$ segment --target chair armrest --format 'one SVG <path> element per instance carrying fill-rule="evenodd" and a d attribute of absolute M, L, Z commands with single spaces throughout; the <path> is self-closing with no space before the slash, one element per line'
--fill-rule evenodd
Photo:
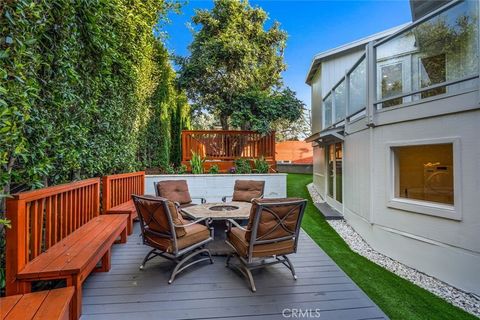
<path fill-rule="evenodd" d="M 244 231 L 248 231 L 249 230 L 243 227 L 234 220 L 232 219 L 227 219 L 228 223 L 229 221 L 229 226 L 228 231 L 230 231 L 232 223 L 235 227 L 239 228 Z"/>
<path fill-rule="evenodd" d="M 195 220 L 189 223 L 180 225 L 174 224 L 174 227 L 187 227 L 192 225 L 197 224 L 208 219 L 209 218 L 205 217 L 197 220 Z"/>
<path fill-rule="evenodd" d="M 200 199 L 201 203 L 202 204 L 206 203 L 206 199 L 202 197 L 191 197 L 191 199 Z"/>
<path fill-rule="evenodd" d="M 223 196 L 222 198 L 222 202 L 226 203 L 227 202 L 227 198 L 233 198 L 233 196 Z"/>

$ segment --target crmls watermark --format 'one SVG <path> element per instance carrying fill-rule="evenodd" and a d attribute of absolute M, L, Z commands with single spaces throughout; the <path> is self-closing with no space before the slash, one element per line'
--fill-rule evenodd
<path fill-rule="evenodd" d="M 290 318 L 294 319 L 303 318 L 320 318 L 321 314 L 320 311 L 322 310 L 318 309 L 309 309 L 291 308 L 287 308 L 282 310 L 282 316 L 285 318 Z"/>

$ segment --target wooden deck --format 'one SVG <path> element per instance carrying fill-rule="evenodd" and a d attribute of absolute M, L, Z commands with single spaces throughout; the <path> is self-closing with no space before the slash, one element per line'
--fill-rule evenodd
<path fill-rule="evenodd" d="M 127 244 L 114 246 L 112 250 L 112 267 L 109 273 L 94 273 L 84 282 L 82 320 L 99 319 L 173 319 L 289 319 L 282 316 L 282 310 L 289 308 L 311 310 L 310 318 L 315 318 L 315 308 L 320 310 L 320 319 L 387 319 L 385 315 L 303 231 L 298 253 L 291 257 L 297 271 L 298 280 L 294 281 L 287 268 L 277 265 L 256 271 L 254 275 L 257 287 L 256 294 L 250 291 L 245 280 L 232 270 L 224 268 L 225 257 L 215 257 L 215 264 L 198 265 L 180 274 L 172 285 L 166 284 L 173 264 L 161 258 L 157 258 L 147 263 L 145 270 L 140 271 L 138 267 L 149 248 L 141 244 L 138 222 L 136 223 L 134 234 L 129 237 Z"/>

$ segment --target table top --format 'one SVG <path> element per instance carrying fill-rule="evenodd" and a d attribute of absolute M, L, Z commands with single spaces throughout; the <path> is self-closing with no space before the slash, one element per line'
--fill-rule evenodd
<path fill-rule="evenodd" d="M 238 202 L 234 201 L 226 203 L 221 202 L 217 203 L 209 203 L 201 204 L 181 209 L 182 211 L 189 216 L 194 219 L 206 218 L 210 218 L 214 220 L 239 219 L 243 219 L 245 220 L 249 218 L 251 208 L 252 204 L 247 202 Z M 237 207 L 232 210 L 223 210 L 220 208 L 212 210 L 211 207 L 221 207 L 224 206 L 232 206 Z"/>

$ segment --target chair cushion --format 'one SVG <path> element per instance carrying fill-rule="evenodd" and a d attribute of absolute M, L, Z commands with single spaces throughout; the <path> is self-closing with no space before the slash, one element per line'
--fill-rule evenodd
<path fill-rule="evenodd" d="M 188 188 L 187 181 L 185 180 L 164 180 L 166 181 L 161 181 L 157 183 L 157 192 L 158 196 L 162 197 L 174 202 L 178 202 L 180 205 L 187 204 L 191 203 L 192 201 Z"/>
<path fill-rule="evenodd" d="M 137 214 L 142 216 L 143 221 L 148 225 L 148 229 L 157 232 L 167 234 L 171 233 L 170 227 L 168 222 L 167 213 L 165 212 L 163 202 L 153 201 L 149 201 L 149 199 L 139 199 L 138 201 L 139 205 Z M 174 224 L 179 225 L 185 224 L 185 222 L 182 218 L 177 209 L 174 202 L 168 200 L 167 204 Z M 177 236 L 183 236 L 186 232 L 184 227 L 175 227 L 175 229 Z M 149 196 L 144 198 L 150 198 Z M 152 196 L 151 198 L 156 198 Z"/>
<path fill-rule="evenodd" d="M 253 198 L 261 198 L 263 195 L 265 181 L 245 180 L 236 180 L 235 183 L 233 196 L 232 201 L 250 202 Z"/>
<path fill-rule="evenodd" d="M 257 239 L 262 236 L 261 240 L 273 239 L 290 235 L 279 223 L 278 218 L 282 219 L 289 213 L 288 217 L 283 222 L 283 226 L 287 228 L 291 232 L 295 232 L 298 216 L 300 213 L 300 206 L 293 204 L 295 205 L 280 205 L 269 209 L 265 209 L 262 211 L 257 231 Z M 247 226 L 247 231 L 245 234 L 245 241 L 250 241 L 251 235 L 251 230 L 253 227 L 256 211 L 259 204 L 266 203 L 279 203 L 279 204 L 296 201 L 303 201 L 303 199 L 297 198 L 277 198 L 273 199 L 256 199 L 253 201 Z M 275 213 L 278 217 L 277 219 L 273 213 Z"/>
<path fill-rule="evenodd" d="M 177 237 L 177 245 L 179 250 L 183 249 L 207 239 L 211 236 L 208 228 L 201 224 L 195 224 L 190 226 L 184 227 L 185 231 L 185 235 L 181 237 Z M 146 239 L 149 242 L 165 251 L 170 253 L 174 251 L 174 247 L 173 243 L 170 239 L 152 236 L 153 235 L 148 235 Z"/>
<path fill-rule="evenodd" d="M 289 254 L 294 252 L 294 240 L 286 240 L 267 244 L 254 245 L 252 257 L 268 257 L 274 255 L 280 255 Z M 239 228 L 233 227 L 228 235 L 228 240 L 234 247 L 236 251 L 239 255 L 243 257 L 247 257 L 248 252 L 249 244 L 245 239 L 245 233 L 247 232 Z"/>

